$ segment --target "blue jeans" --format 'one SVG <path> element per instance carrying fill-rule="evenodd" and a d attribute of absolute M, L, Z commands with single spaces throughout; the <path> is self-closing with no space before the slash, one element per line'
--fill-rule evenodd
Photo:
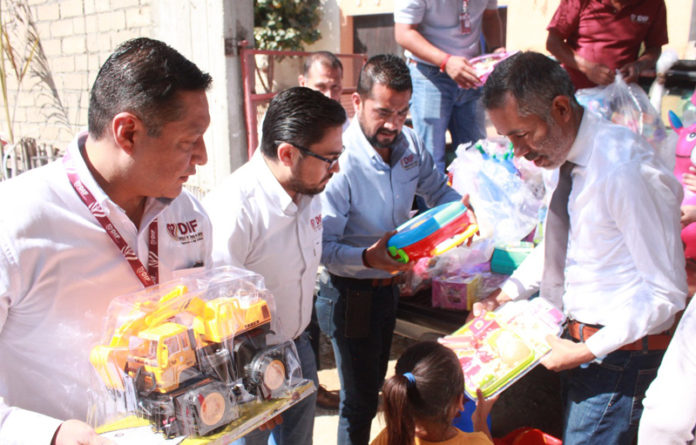
<path fill-rule="evenodd" d="M 271 431 L 254 430 L 242 438 L 235 441 L 232 445 L 263 445 L 267 444 L 290 445 L 297 445 L 312 444 L 316 398 L 315 392 L 281 414 L 283 418 L 283 423 L 277 426 Z M 304 331 L 294 342 L 297 350 L 303 377 L 312 380 L 318 388 L 317 368 L 315 359 L 308 334 Z"/>
<path fill-rule="evenodd" d="M 583 444 L 631 444 L 636 435 L 638 424 L 642 410 L 642 400 L 649 385 L 655 377 L 665 351 L 623 351 L 619 350 L 609 354 L 599 363 L 592 363 L 585 367 L 579 367 L 561 373 L 563 393 L 566 405 L 565 412 L 565 427 L 563 441 L 564 445 Z"/>
<path fill-rule="evenodd" d="M 485 114 L 480 100 L 482 88 L 462 89 L 445 73 L 440 72 L 438 67 L 420 63 L 408 63 L 413 83 L 413 91 L 410 110 L 415 131 L 423 141 L 427 150 L 432 154 L 437 167 L 441 172 L 445 172 L 445 134 L 448 128 L 451 134 L 453 146 L 458 147 L 461 143 L 474 142 L 485 137 Z"/>
<path fill-rule="evenodd" d="M 338 435 L 337 444 L 368 445 L 371 423 L 377 412 L 378 395 L 386 373 L 393 331 L 395 326 L 398 292 L 396 286 L 372 287 L 369 280 L 352 280 L 328 275 L 321 278 L 319 293 L 315 305 L 320 328 L 331 339 L 341 384 Z"/>

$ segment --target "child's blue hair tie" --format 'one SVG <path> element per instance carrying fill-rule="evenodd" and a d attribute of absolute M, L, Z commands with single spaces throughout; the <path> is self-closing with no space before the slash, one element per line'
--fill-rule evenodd
<path fill-rule="evenodd" d="M 410 372 L 407 372 L 402 375 L 407 379 L 408 384 L 406 385 L 409 387 L 415 386 L 416 382 L 415 376 Z"/>

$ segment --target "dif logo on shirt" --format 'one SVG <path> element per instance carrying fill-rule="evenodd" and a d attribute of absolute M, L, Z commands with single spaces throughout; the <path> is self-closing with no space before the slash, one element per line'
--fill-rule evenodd
<path fill-rule="evenodd" d="M 417 165 L 415 156 L 413 153 L 403 157 L 400 161 L 401 164 L 403 169 L 406 170 L 410 169 L 416 166 Z"/>
<path fill-rule="evenodd" d="M 643 24 L 647 24 L 649 22 L 650 18 L 649 16 L 645 15 L 635 14 L 631 14 L 631 21 L 635 23 Z"/>
<path fill-rule="evenodd" d="M 319 214 L 314 217 L 310 219 L 310 224 L 312 228 L 314 231 L 318 231 L 322 229 L 322 218 L 321 214 Z"/>
<path fill-rule="evenodd" d="M 172 238 L 182 244 L 187 244 L 203 240 L 203 233 L 199 231 L 197 220 L 194 219 L 186 222 L 170 223 L 166 224 L 167 231 Z"/>

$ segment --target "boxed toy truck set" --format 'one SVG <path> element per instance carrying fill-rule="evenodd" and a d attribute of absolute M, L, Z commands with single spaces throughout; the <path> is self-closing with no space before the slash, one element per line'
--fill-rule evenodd
<path fill-rule="evenodd" d="M 101 426 L 96 430 L 120 444 L 141 441 L 169 443 L 228 443 L 251 431 L 315 391 L 313 382 L 302 378 L 300 364 L 292 340 L 270 345 L 267 340 L 272 332 L 273 296 L 264 288 L 262 277 L 244 270 L 226 267 L 210 270 L 155 286 L 136 293 L 116 298 L 109 306 L 105 341 L 92 349 L 90 359 L 100 382 L 94 407 Z"/>

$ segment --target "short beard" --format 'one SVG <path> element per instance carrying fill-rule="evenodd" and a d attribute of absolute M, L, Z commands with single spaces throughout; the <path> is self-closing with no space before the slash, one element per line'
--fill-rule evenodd
<path fill-rule="evenodd" d="M 375 132 L 375 134 L 371 136 L 367 136 L 365 129 L 360 120 L 357 120 L 360 126 L 363 133 L 368 141 L 373 147 L 378 148 L 384 148 L 388 149 L 392 149 L 397 140 L 400 132 L 395 135 L 391 142 L 385 143 L 380 142 L 377 138 L 379 131 Z"/>
<path fill-rule="evenodd" d="M 296 166 L 296 168 L 293 168 L 291 177 L 287 185 L 288 189 L 296 193 L 309 196 L 313 196 L 321 193 L 325 189 L 326 185 L 319 187 L 310 187 L 306 185 L 299 179 L 301 176 L 301 172 L 299 166 Z M 329 178 L 333 175 L 330 173 L 326 176 Z M 324 182 L 323 180 L 320 182 Z"/>
<path fill-rule="evenodd" d="M 558 155 L 560 158 L 555 160 L 559 164 L 553 168 L 558 167 L 565 162 L 569 150 L 573 142 L 569 142 L 563 133 L 559 125 L 549 117 L 547 123 L 550 133 L 543 145 L 541 146 L 550 152 L 553 151 L 554 155 Z"/>
<path fill-rule="evenodd" d="M 296 193 L 309 196 L 313 196 L 319 194 L 325 190 L 325 186 L 319 187 L 309 187 L 304 184 L 299 180 L 295 178 L 291 178 L 287 186 L 288 189 Z"/>
<path fill-rule="evenodd" d="M 377 138 L 377 132 L 374 136 L 370 137 L 367 138 L 368 141 L 373 147 L 378 148 L 384 148 L 389 149 L 393 148 L 394 144 L 395 144 L 398 137 L 398 133 L 391 142 L 387 143 L 380 142 Z"/>

